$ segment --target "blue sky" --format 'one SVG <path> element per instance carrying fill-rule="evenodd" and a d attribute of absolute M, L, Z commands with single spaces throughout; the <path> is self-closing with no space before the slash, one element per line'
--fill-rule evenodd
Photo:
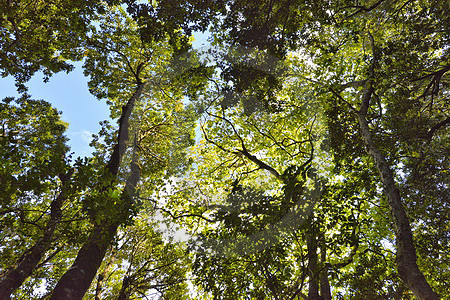
<path fill-rule="evenodd" d="M 49 102 L 62 113 L 62 119 L 70 125 L 67 131 L 67 136 L 70 140 L 69 144 L 72 152 L 75 152 L 75 157 L 80 156 L 89 156 L 92 150 L 89 146 L 92 133 L 97 133 L 100 129 L 99 122 L 109 118 L 109 111 L 104 100 L 99 101 L 89 93 L 87 85 L 87 79 L 82 72 L 82 62 L 77 62 L 73 71 L 69 73 L 59 73 L 50 78 L 49 83 L 44 83 L 42 79 L 42 74 L 38 74 L 33 77 L 27 85 L 32 99 L 41 99 Z M 18 96 L 13 77 L 0 78 L 0 99 L 9 96 Z"/>
<path fill-rule="evenodd" d="M 89 156 L 93 149 L 89 145 L 93 133 L 97 133 L 100 129 L 99 121 L 109 119 L 109 110 L 104 100 L 99 101 L 89 93 L 87 83 L 87 78 L 83 75 L 81 62 L 75 62 L 75 69 L 67 74 L 63 72 L 53 75 L 47 83 L 42 82 L 43 75 L 38 73 L 27 84 L 32 99 L 41 99 L 49 102 L 62 113 L 62 119 L 69 124 L 66 134 L 70 141 L 71 152 L 74 152 L 74 158 L 78 156 Z M 18 96 L 13 77 L 7 77 L 5 78 L 0 78 L 0 99 L 10 96 Z M 207 34 L 197 33 L 195 35 L 197 40 L 193 43 L 195 48 L 199 48 L 206 43 Z"/>

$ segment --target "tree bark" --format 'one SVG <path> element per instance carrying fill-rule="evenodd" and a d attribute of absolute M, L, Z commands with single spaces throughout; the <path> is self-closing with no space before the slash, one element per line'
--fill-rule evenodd
<path fill-rule="evenodd" d="M 105 255 L 107 249 L 115 236 L 118 224 L 114 223 L 107 226 L 102 224 L 94 227 L 87 241 L 80 250 L 72 266 L 61 278 L 52 293 L 51 299 L 65 300 L 82 299 L 90 285 L 98 270 Z"/>
<path fill-rule="evenodd" d="M 92 282 L 102 262 L 108 248 L 116 235 L 117 229 L 122 222 L 115 220 L 95 225 L 87 241 L 80 250 L 75 261 L 71 267 L 62 277 L 59 281 L 52 294 L 49 300 L 69 300 L 82 299 Z M 140 168 L 136 162 L 132 162 L 131 167 L 131 174 L 127 181 L 121 200 L 126 203 L 130 203 L 140 177 Z"/>
<path fill-rule="evenodd" d="M 319 293 L 319 277 L 317 273 L 318 269 L 318 259 L 317 250 L 318 248 L 316 236 L 314 228 L 307 237 L 308 261 L 308 271 L 309 283 L 308 296 L 308 300 L 321 300 Z"/>
<path fill-rule="evenodd" d="M 30 248 L 23 254 L 15 265 L 15 267 L 7 271 L 7 273 L 0 279 L 0 300 L 5 300 L 10 299 L 12 293 L 20 287 L 23 283 L 32 273 L 37 267 L 39 263 L 52 244 L 53 239 L 53 235 L 62 217 L 62 213 L 61 208 L 66 198 L 66 188 L 72 174 L 73 169 L 66 174 L 60 176 L 62 183 L 60 194 L 50 203 L 50 218 L 45 227 L 43 236 Z"/>
<path fill-rule="evenodd" d="M 145 83 L 140 82 L 132 96 L 128 101 L 126 105 L 122 107 L 122 112 L 121 116 L 119 120 L 119 126 L 117 142 L 113 148 L 113 151 L 109 160 L 106 168 L 109 173 L 113 175 L 117 175 L 121 161 L 126 150 L 127 144 L 129 137 L 129 120 L 132 112 L 134 108 L 136 102 L 142 94 L 143 90 L 145 86 Z"/>
<path fill-rule="evenodd" d="M 101 273 L 97 276 L 97 282 L 95 291 L 95 295 L 94 299 L 97 300 L 101 300 L 102 289 L 102 285 L 104 277 L 105 272 Z"/>
<path fill-rule="evenodd" d="M 121 220 L 106 220 L 102 223 L 96 223 L 93 228 L 87 241 L 82 247 L 70 269 L 61 277 L 52 293 L 50 300 L 81 300 L 91 284 L 105 256 L 107 250 L 116 235 L 117 229 L 121 225 Z M 134 93 L 127 103 L 122 109 L 122 114 L 119 120 L 119 130 L 117 143 L 115 145 L 109 161 L 105 170 L 115 177 L 118 173 L 120 164 L 125 153 L 129 136 L 129 119 L 137 100 L 141 96 L 145 83 L 140 82 L 137 87 Z M 135 160 L 136 156 L 133 154 L 133 160 L 131 164 L 131 173 L 126 183 L 121 199 L 124 203 L 130 202 L 140 177 L 140 168 Z"/>
<path fill-rule="evenodd" d="M 122 286 L 117 299 L 120 300 L 128 300 L 130 296 L 130 290 L 129 288 L 131 279 L 126 275 L 125 275 L 122 282 Z"/>
<path fill-rule="evenodd" d="M 370 81 L 363 93 L 363 99 L 360 110 L 358 111 L 357 116 L 361 133 L 363 139 L 368 153 L 374 160 L 377 169 L 380 174 L 381 179 L 388 202 L 393 220 L 396 239 L 396 249 L 397 247 L 396 260 L 397 266 L 400 277 L 411 290 L 418 299 L 429 300 L 440 299 L 437 295 L 431 288 L 417 264 L 417 259 L 410 222 L 402 202 L 401 196 L 394 179 L 394 175 L 385 157 L 379 150 L 372 139 L 372 135 L 366 117 L 370 103 L 370 99 L 374 91 Z"/>
<path fill-rule="evenodd" d="M 327 258 L 326 251 L 325 237 L 322 231 L 320 234 L 320 240 L 321 260 L 321 264 L 323 267 L 320 273 L 320 290 L 321 298 L 324 300 L 332 300 L 330 284 L 329 285 L 328 272 Z"/>

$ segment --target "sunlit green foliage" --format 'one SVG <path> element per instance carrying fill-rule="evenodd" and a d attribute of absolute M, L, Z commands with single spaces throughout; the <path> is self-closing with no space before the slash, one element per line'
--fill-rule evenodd
<path fill-rule="evenodd" d="M 124 6 L 112 7 L 114 3 L 71 1 L 67 3 L 34 1 L 2 2 L 0 67 L 4 75 L 13 75 L 19 84 L 27 81 L 33 73 L 43 69 L 45 76 L 72 69 L 66 59 L 83 59 L 91 93 L 109 105 L 113 122 L 105 121 L 91 144 L 96 150 L 90 159 L 71 161 L 63 132 L 66 126 L 48 103 L 24 98 L 3 100 L 0 111 L 1 175 L 1 274 L 40 238 L 51 215 L 49 206 L 64 186 L 63 176 L 72 171 L 62 217 L 40 265 L 16 293 L 18 297 L 35 297 L 37 286 L 45 280 L 49 292 L 67 269 L 92 227 L 119 229 L 87 294 L 87 299 L 136 299 L 152 296 L 168 299 L 189 299 L 189 292 L 197 299 L 413 299 L 417 291 L 400 270 L 404 229 L 413 235 L 418 268 L 434 291 L 443 297 L 448 290 L 448 162 L 449 8 L 446 0 L 388 1 L 228 1 L 129 1 Z M 212 47 L 204 52 L 190 50 L 191 35 L 194 30 L 210 31 Z M 186 246 L 159 232 L 163 226 L 181 228 L 189 240 Z M 117 146 L 125 150 L 115 173 L 108 167 Z M 139 168 L 139 179 L 131 192 L 124 188 Z M 126 129 L 127 139 L 121 142 L 115 121 Z M 133 105 L 129 120 L 123 122 L 128 103 Z M 398 187 L 400 206 L 392 203 Z M 393 177 L 380 166 L 380 161 L 393 172 Z M 404 207 L 405 219 L 397 218 Z"/>

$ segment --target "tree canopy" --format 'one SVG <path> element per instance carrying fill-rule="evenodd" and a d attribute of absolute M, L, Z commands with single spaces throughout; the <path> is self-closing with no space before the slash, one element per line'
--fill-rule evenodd
<path fill-rule="evenodd" d="M 4 98 L 0 104 L 0 238 L 0 299 L 444 299 L 450 287 L 448 251 L 449 139 L 449 4 L 443 0 L 291 1 L 277 0 L 215 1 L 1 1 L 0 66 L 3 77 L 13 76 L 22 96 Z M 71 70 L 73 61 L 82 61 L 90 92 L 109 107 L 112 121 L 101 121 L 102 128 L 90 144 L 95 149 L 90 157 L 72 158 L 60 113 L 44 100 L 33 100 L 27 93 L 27 82 L 37 71 L 43 71 L 45 81 L 54 73 Z M 208 47 L 193 50 L 191 41 L 201 31 L 209 33 Z"/>

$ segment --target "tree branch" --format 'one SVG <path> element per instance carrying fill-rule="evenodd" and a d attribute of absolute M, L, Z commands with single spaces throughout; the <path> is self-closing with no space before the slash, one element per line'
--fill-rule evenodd
<path fill-rule="evenodd" d="M 368 7 L 362 6 L 355 6 L 355 8 L 360 8 L 355 12 L 344 18 L 347 19 L 348 19 L 362 12 L 368 12 L 374 9 L 380 5 L 381 3 L 385 1 L 386 0 L 380 0 L 378 1 L 372 5 Z"/>
<path fill-rule="evenodd" d="M 218 116 L 208 112 L 207 113 L 212 116 L 220 119 L 228 123 L 232 127 L 233 131 L 236 135 L 240 141 L 242 149 L 240 150 L 235 150 L 240 153 L 257 165 L 262 169 L 269 171 L 272 175 L 274 175 L 277 179 L 282 180 L 281 175 L 273 168 L 253 155 L 249 153 L 249 152 L 245 146 L 245 144 L 243 140 L 237 132 L 236 128 L 234 126 L 231 121 L 224 117 Z"/>
<path fill-rule="evenodd" d="M 440 70 L 436 71 L 413 80 L 412 82 L 414 82 L 426 79 L 432 77 L 431 81 L 430 82 L 425 89 L 421 96 L 417 97 L 419 98 L 417 99 L 424 98 L 428 95 L 431 95 L 433 99 L 433 96 L 438 95 L 440 89 L 439 88 L 439 84 L 443 75 L 448 71 L 450 70 L 450 65 L 446 66 Z M 431 88 L 431 92 L 430 94 L 430 90 Z"/>
<path fill-rule="evenodd" d="M 431 128 L 428 132 L 426 138 L 427 138 L 430 142 L 435 132 L 442 127 L 445 127 L 449 125 L 450 123 L 450 117 L 448 117 L 445 120 L 431 127 Z"/>

